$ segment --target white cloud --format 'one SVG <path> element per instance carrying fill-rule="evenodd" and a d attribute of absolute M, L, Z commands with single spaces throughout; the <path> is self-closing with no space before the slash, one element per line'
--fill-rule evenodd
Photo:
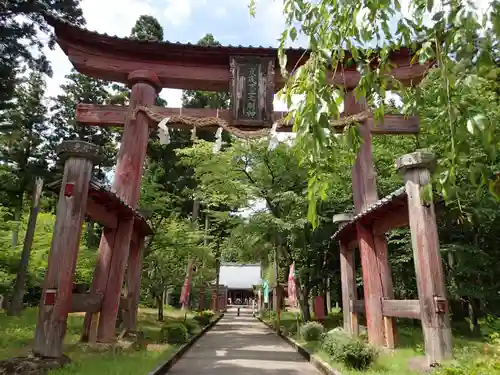
<path fill-rule="evenodd" d="M 161 98 L 167 101 L 167 106 L 170 107 L 181 107 L 182 105 L 182 99 L 181 101 L 182 94 L 182 90 L 176 89 L 163 89 L 160 94 Z"/>
<path fill-rule="evenodd" d="M 153 8 L 149 0 L 82 0 L 81 5 L 87 23 L 86 28 L 95 31 L 123 37 L 129 35 L 138 17 L 145 14 L 153 14 Z M 44 51 L 51 63 L 54 74 L 52 78 L 47 83 L 47 97 L 54 97 L 60 93 L 60 85 L 64 83 L 64 77 L 70 72 L 72 67 L 67 57 L 58 45 L 53 51 L 45 47 Z"/>
<path fill-rule="evenodd" d="M 150 0 L 83 0 L 81 6 L 87 23 L 86 27 L 91 30 L 123 37 L 130 35 L 131 30 L 137 19 L 140 15 L 154 15 L 154 10 Z"/>
<path fill-rule="evenodd" d="M 207 0 L 166 0 L 166 4 L 164 6 L 164 17 L 168 20 L 170 24 L 174 26 L 178 26 L 185 25 L 190 18 L 194 10 L 199 7 L 206 5 Z"/>

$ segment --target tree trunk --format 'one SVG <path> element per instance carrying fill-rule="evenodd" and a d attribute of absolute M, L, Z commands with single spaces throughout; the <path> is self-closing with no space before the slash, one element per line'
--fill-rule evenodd
<path fill-rule="evenodd" d="M 12 247 L 14 248 L 18 245 L 18 241 L 20 226 L 20 222 L 22 213 L 23 197 L 24 193 L 21 193 L 18 203 L 14 210 L 14 218 L 15 224 L 12 233 Z"/>
<path fill-rule="evenodd" d="M 30 255 L 31 249 L 33 242 L 36 226 L 37 217 L 39 209 L 39 203 L 43 185 L 43 180 L 38 178 L 37 177 L 33 193 L 32 204 L 32 208 L 29 219 L 27 230 L 25 236 L 19 267 L 16 277 L 16 280 L 13 292 L 11 303 L 7 312 L 9 316 L 21 314 L 23 307 L 23 300 L 26 276 Z"/>
<path fill-rule="evenodd" d="M 310 292 L 308 288 L 304 285 L 303 287 L 297 277 L 296 282 L 296 287 L 299 292 L 298 300 L 302 318 L 303 323 L 311 320 L 311 315 L 309 307 L 309 296 Z"/>
<path fill-rule="evenodd" d="M 159 294 L 155 296 L 157 304 L 158 311 L 158 315 L 157 319 L 159 322 L 163 322 L 164 320 L 163 303 L 161 294 Z"/>
<path fill-rule="evenodd" d="M 468 304 L 468 308 L 470 323 L 470 328 L 472 333 L 476 335 L 480 335 L 481 331 L 479 322 L 478 318 L 479 312 L 479 299 L 470 296 Z"/>

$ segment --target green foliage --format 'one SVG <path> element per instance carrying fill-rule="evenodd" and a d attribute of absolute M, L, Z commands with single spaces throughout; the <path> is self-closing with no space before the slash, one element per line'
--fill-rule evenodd
<path fill-rule="evenodd" d="M 197 323 L 196 316 L 192 319 L 194 320 L 188 319 L 186 319 L 183 323 L 187 329 L 190 336 L 192 336 L 200 332 L 200 324 Z"/>
<path fill-rule="evenodd" d="M 358 339 L 350 337 L 341 329 L 335 329 L 325 334 L 322 341 L 322 350 L 330 356 L 334 361 L 338 361 L 344 364 L 346 367 L 361 370 L 367 369 L 376 359 L 378 355 L 377 351 L 374 348 Z"/>
<path fill-rule="evenodd" d="M 201 311 L 198 315 L 196 315 L 192 318 L 200 324 L 200 325 L 205 326 L 209 324 L 215 315 L 213 311 L 209 310 L 203 310 L 205 311 Z"/>
<path fill-rule="evenodd" d="M 187 328 L 185 324 L 181 322 L 173 322 L 165 324 L 161 329 L 160 336 L 160 343 L 179 344 L 183 344 L 187 342 L 189 338 L 189 333 Z"/>
<path fill-rule="evenodd" d="M 134 26 L 131 31 L 131 36 L 135 38 L 140 40 L 157 41 L 163 41 L 164 34 L 163 33 L 163 29 L 161 25 L 155 17 L 147 15 L 141 15 L 136 22 Z"/>
<path fill-rule="evenodd" d="M 339 309 L 333 309 L 332 311 L 328 312 L 328 316 L 329 326 L 340 327 L 344 326 L 343 325 L 343 312 Z"/>
<path fill-rule="evenodd" d="M 11 100 L 14 94 L 20 73 L 24 72 L 27 67 L 31 70 L 45 74 L 51 75 L 52 71 L 48 60 L 42 49 L 45 45 L 39 38 L 40 32 L 50 36 L 48 45 L 49 49 L 54 47 L 53 30 L 47 24 L 41 13 L 44 9 L 39 2 L 19 0 L 0 1 L 0 27 L 2 34 L 0 41 L 0 51 L 2 51 L 0 58 L 0 112 L 12 104 Z M 64 19 L 80 25 L 84 23 L 83 15 L 79 0 L 48 0 L 44 2 L 48 9 Z"/>
<path fill-rule="evenodd" d="M 148 251 L 144 260 L 144 276 L 142 279 L 143 290 L 147 292 L 150 296 L 161 296 L 164 290 L 171 286 L 175 286 L 180 287 L 184 281 L 185 269 L 188 259 L 193 257 L 197 259 L 198 270 L 193 276 L 192 283 L 197 285 L 214 279 L 214 262 L 212 253 L 210 248 L 203 245 L 203 239 L 204 233 L 193 227 L 189 220 L 172 217 L 170 218 L 162 219 L 156 228 L 156 233 L 153 241 L 149 246 Z"/>
<path fill-rule="evenodd" d="M 66 83 L 61 85 L 62 93 L 57 96 L 52 110 L 51 123 L 54 127 L 53 131 L 50 135 L 50 140 L 49 147 L 52 154 L 51 158 L 57 162 L 56 148 L 62 140 L 73 139 L 88 141 L 100 146 L 100 152 L 102 156 L 102 160 L 97 167 L 97 177 L 104 182 L 106 181 L 105 174 L 115 165 L 116 161 L 117 143 L 119 134 L 117 130 L 112 128 L 103 128 L 91 126 L 81 126 L 76 123 L 76 107 L 78 103 L 97 104 L 105 104 L 110 98 L 109 86 L 107 82 L 89 77 L 79 73 L 74 70 L 66 76 Z"/>
<path fill-rule="evenodd" d="M 225 92 L 211 92 L 195 90 L 184 90 L 182 94 L 182 105 L 186 108 L 203 108 L 224 109 L 229 107 L 229 93 Z M 217 41 L 215 39 L 212 34 L 207 34 L 198 41 L 197 45 L 204 46 L 220 46 L 221 44 Z"/>
<path fill-rule="evenodd" d="M 425 124 L 424 130 L 443 129 L 448 141 L 440 143 L 444 152 L 440 155 L 439 191 L 447 201 L 455 199 L 463 158 L 469 154 L 470 139 L 484 144 L 479 155 L 490 162 L 495 160 L 499 146 L 499 140 L 496 120 L 479 108 L 489 99 L 479 100 L 468 107 L 457 107 L 452 96 L 479 76 L 497 84 L 499 53 L 500 19 L 499 2 L 494 0 L 487 9 L 477 7 L 465 0 L 449 2 L 441 1 L 415 0 L 404 6 L 397 0 L 371 2 L 323 0 L 318 1 L 298 0 L 284 0 L 283 5 L 286 25 L 281 35 L 278 56 L 282 75 L 288 78 L 282 93 L 284 100 L 290 108 L 290 115 L 294 120 L 294 129 L 297 133 L 296 148 L 303 162 L 311 162 L 308 176 L 309 212 L 308 219 L 317 226 L 317 199 L 325 199 L 330 180 L 322 173 L 321 160 L 327 155 L 333 158 L 331 150 L 346 146 L 351 156 L 358 148 L 356 126 L 349 126 L 342 136 L 327 137 L 324 130 L 330 128 L 330 119 L 339 117 L 347 83 L 337 80 L 332 86 L 329 72 L 333 69 L 335 74 L 346 68 L 356 67 L 361 76 L 355 94 L 365 98 L 377 117 L 385 112 L 389 89 L 402 93 L 404 113 L 420 113 L 420 99 L 434 99 L 435 110 L 440 114 L 442 120 Z M 420 90 L 406 90 L 391 74 L 391 53 L 407 46 L 414 52 L 413 62 L 417 64 L 435 61 L 436 83 L 432 91 L 423 96 Z M 310 48 L 307 61 L 302 64 L 289 64 L 287 57 L 287 47 L 301 38 Z M 489 185 L 493 194 L 493 176 L 483 176 L 479 183 Z M 250 14 L 255 13 L 255 2 L 250 0 Z M 299 99 L 293 106 L 292 97 Z M 497 98 L 490 103 L 493 109 Z M 293 65 L 294 72 L 286 70 Z M 340 30 L 334 34 L 330 30 Z"/>
<path fill-rule="evenodd" d="M 489 342 L 484 348 L 482 353 L 477 353 L 477 351 L 471 348 L 467 348 L 463 352 L 462 357 L 457 360 L 456 363 L 442 368 L 436 371 L 436 375 L 480 375 L 487 374 L 496 375 L 500 374 L 500 335 L 498 332 L 491 335 Z"/>
<path fill-rule="evenodd" d="M 302 339 L 308 342 L 311 341 L 318 341 L 321 337 L 323 333 L 324 329 L 323 325 L 317 322 L 307 322 L 300 327 L 300 334 Z"/>

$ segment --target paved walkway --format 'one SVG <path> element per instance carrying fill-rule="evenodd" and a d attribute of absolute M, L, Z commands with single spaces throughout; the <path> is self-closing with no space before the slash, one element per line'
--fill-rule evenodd
<path fill-rule="evenodd" d="M 251 315 L 251 310 L 242 310 L 240 316 L 236 317 L 236 310 L 232 309 L 226 313 L 223 319 L 211 330 L 195 343 L 188 351 L 168 372 L 172 375 L 298 375 L 322 375 L 311 364 L 307 362 L 290 346 L 278 337 L 259 321 Z"/>

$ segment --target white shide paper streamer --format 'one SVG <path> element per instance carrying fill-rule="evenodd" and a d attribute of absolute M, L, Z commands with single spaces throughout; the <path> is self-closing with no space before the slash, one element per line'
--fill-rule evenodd
<path fill-rule="evenodd" d="M 272 151 L 273 150 L 278 146 L 279 142 L 279 140 L 277 130 L 277 123 L 274 123 L 269 134 L 270 137 L 269 142 L 268 151 Z"/>
<path fill-rule="evenodd" d="M 221 127 L 219 127 L 216 132 L 215 137 L 215 141 L 213 147 L 213 152 L 214 154 L 219 152 L 221 150 L 222 142 L 222 134 L 223 128 Z"/>
<path fill-rule="evenodd" d="M 165 145 L 171 144 L 170 143 L 170 139 L 169 128 L 167 127 L 167 123 L 168 123 L 170 118 L 166 117 L 159 122 L 158 126 L 159 132 L 158 132 L 160 143 L 160 144 Z"/>

